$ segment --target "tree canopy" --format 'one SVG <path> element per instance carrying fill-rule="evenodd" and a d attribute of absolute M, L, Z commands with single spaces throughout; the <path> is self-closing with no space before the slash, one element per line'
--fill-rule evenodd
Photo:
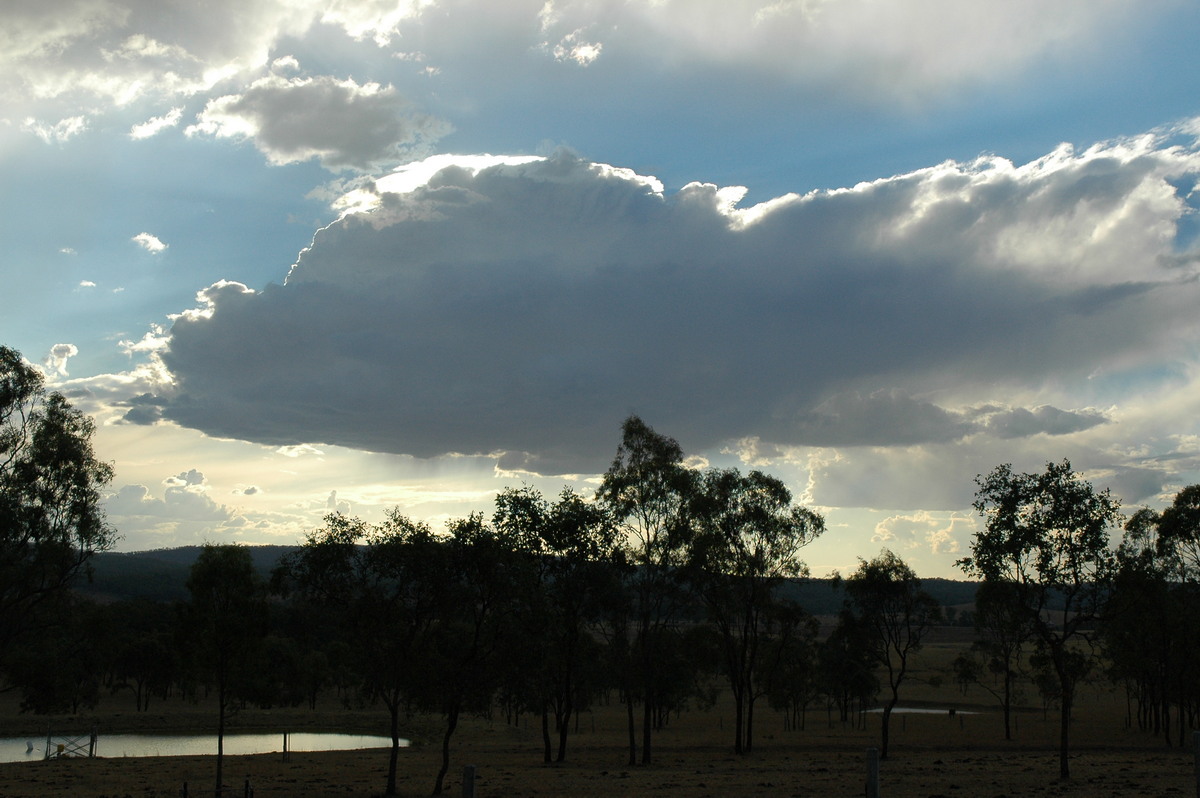
<path fill-rule="evenodd" d="M 100 503 L 101 491 L 113 478 L 112 466 L 96 458 L 91 442 L 95 422 L 73 407 L 60 392 L 47 392 L 42 374 L 11 348 L 0 346 L 0 651 L 8 651 L 17 638 L 42 624 L 36 611 L 61 593 L 86 566 L 93 553 L 111 548 L 118 537 L 107 522 Z"/>

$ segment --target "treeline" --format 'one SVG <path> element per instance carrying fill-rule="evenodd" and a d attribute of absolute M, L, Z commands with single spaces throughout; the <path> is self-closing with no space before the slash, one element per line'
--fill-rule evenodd
<path fill-rule="evenodd" d="M 565 760 L 573 721 L 597 701 L 618 701 L 625 710 L 629 764 L 652 762 L 654 735 L 686 708 L 709 704 L 725 688 L 733 699 L 732 748 L 742 754 L 754 749 L 756 715 L 765 703 L 802 728 L 806 709 L 821 701 L 846 719 L 867 706 L 882 706 L 881 755 L 887 757 L 889 721 L 925 636 L 948 615 L 904 561 L 888 550 L 836 581 L 842 598 L 832 630 L 823 635 L 811 607 L 795 600 L 794 586 L 807 574 L 800 552 L 825 530 L 821 515 L 796 503 L 781 481 L 760 471 L 686 468 L 679 444 L 632 416 L 624 422 L 615 458 L 590 498 L 568 489 L 549 499 L 530 487 L 504 489 L 490 514 L 476 513 L 436 530 L 393 510 L 377 525 L 335 513 L 266 575 L 245 546 L 204 546 L 190 565 L 181 600 L 93 604 L 67 589 L 116 538 L 98 510 L 99 491 L 112 474 L 90 451 L 91 423 L 56 394 L 44 394 L 38 373 L 0 346 L 0 675 L 30 712 L 74 712 L 96 704 L 105 690 L 132 690 L 140 710 L 159 696 L 216 694 L 220 741 L 228 711 L 241 705 L 314 705 L 323 692 L 387 707 L 392 738 L 387 793 L 394 794 L 401 719 L 415 711 L 445 718 L 436 794 L 444 787 L 457 722 L 470 712 L 539 719 L 544 761 Z M 1030 682 L 1061 711 L 1060 773 L 1067 777 L 1071 707 L 1084 680 L 1108 677 L 1127 687 L 1132 722 L 1179 743 L 1200 718 L 1196 668 L 1200 593 L 1200 485 L 1182 490 L 1166 512 L 1138 511 L 1126 522 L 1108 491 L 1097 492 L 1064 461 L 1028 475 L 1003 466 L 977 478 L 975 508 L 985 522 L 959 567 L 979 584 L 973 614 L 979 640 L 954 666 L 961 685 L 983 684 L 1004 708 L 1006 735 L 1018 683 Z"/>

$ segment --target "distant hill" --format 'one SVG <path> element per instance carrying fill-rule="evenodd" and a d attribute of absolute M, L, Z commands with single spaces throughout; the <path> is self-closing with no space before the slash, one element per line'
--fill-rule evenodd
<path fill-rule="evenodd" d="M 784 590 L 785 597 L 796 602 L 813 615 L 835 615 L 841 610 L 845 598 L 842 590 L 829 579 L 802 579 L 791 582 Z M 923 588 L 943 606 L 954 607 L 974 604 L 977 583 L 939 578 L 925 578 L 921 580 Z"/>
<path fill-rule="evenodd" d="M 93 578 L 90 582 L 80 580 L 75 587 L 78 593 L 98 601 L 116 601 L 140 598 L 156 601 L 186 600 L 188 596 L 186 585 L 189 570 L 201 551 L 200 545 L 139 552 L 103 552 L 92 558 Z M 841 609 L 844 596 L 828 579 L 802 579 L 791 582 L 783 592 L 786 597 L 798 603 L 814 615 L 834 615 Z M 977 583 L 936 578 L 922 579 L 922 586 L 944 606 L 973 605 Z M 267 577 L 286 553 L 296 550 L 299 546 L 262 545 L 247 546 L 256 568 Z"/>
<path fill-rule="evenodd" d="M 190 568 L 199 556 L 202 546 L 188 546 L 139 552 L 102 552 L 91 558 L 92 580 L 79 580 L 74 587 L 78 593 L 98 601 L 116 601 L 140 598 L 156 601 L 184 600 L 188 598 L 186 584 Z M 260 546 L 247 546 L 256 568 L 267 577 L 282 556 L 299 547 L 291 546 L 264 545 Z"/>

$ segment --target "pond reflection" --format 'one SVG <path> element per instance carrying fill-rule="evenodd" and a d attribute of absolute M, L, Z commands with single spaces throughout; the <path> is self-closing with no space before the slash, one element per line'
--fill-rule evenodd
<path fill-rule="evenodd" d="M 216 755 L 216 735 L 144 735 L 100 734 L 97 741 L 95 756 L 112 757 L 173 756 L 184 755 Z M 390 747 L 391 739 L 383 736 L 307 732 L 288 734 L 288 750 L 292 752 L 342 750 Z M 281 733 L 263 734 L 227 734 L 224 739 L 224 753 L 230 755 L 282 752 L 285 736 Z M 0 738 L 0 763 L 40 760 L 45 756 L 46 740 L 44 736 L 40 738 Z M 55 737 L 51 748 L 56 748 L 60 738 Z M 408 746 L 408 740 L 401 740 L 401 746 Z"/>

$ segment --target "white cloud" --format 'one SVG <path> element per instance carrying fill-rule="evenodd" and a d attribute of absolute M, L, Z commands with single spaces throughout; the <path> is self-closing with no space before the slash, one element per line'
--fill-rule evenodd
<path fill-rule="evenodd" d="M 369 170 L 380 164 L 393 164 L 418 154 L 451 129 L 446 122 L 410 110 L 408 102 L 391 86 L 322 77 L 289 79 L 273 74 L 250 85 L 243 93 L 210 100 L 196 124 L 186 130 L 189 135 L 202 134 L 230 138 L 249 138 L 275 165 L 318 159 L 326 168 Z"/>
<path fill-rule="evenodd" d="M 163 131 L 178 125 L 182 119 L 183 107 L 177 107 L 171 109 L 167 114 L 153 118 L 145 122 L 132 127 L 129 134 L 131 138 L 138 140 L 149 138 Z"/>
<path fill-rule="evenodd" d="M 955 513 L 940 513 L 919 512 L 905 515 L 893 515 L 878 521 L 870 541 L 907 550 L 926 549 L 932 554 L 956 554 L 963 549 L 977 528 L 975 519 Z"/>
<path fill-rule="evenodd" d="M 575 42 L 588 41 L 598 56 L 602 47 L 673 65 L 701 66 L 715 63 L 735 67 L 749 67 L 805 83 L 834 87 L 848 94 L 886 103 L 911 102 L 976 85 L 1007 79 L 1049 59 L 1070 58 L 1079 54 L 1098 55 L 1097 40 L 1130 28 L 1157 11 L 1175 5 L 1171 0 L 1162 0 L 1136 9 L 1118 0 L 1069 0 L 1053 3 L 1025 0 L 1001 3 L 965 3 L 954 0 L 908 0 L 899 3 L 874 0 L 742 0 L 659 0 L 647 3 L 627 3 L 616 0 L 548 0 L 539 11 L 540 31 L 552 45 L 545 47 L 559 60 L 574 60 Z"/>
<path fill-rule="evenodd" d="M 67 366 L 69 359 L 77 355 L 79 350 L 75 345 L 67 343 L 61 343 L 53 346 L 44 362 L 47 368 L 54 374 L 60 376 L 68 376 Z"/>
<path fill-rule="evenodd" d="M 27 131 L 32 133 L 47 143 L 62 143 L 78 135 L 86 130 L 88 126 L 87 120 L 82 115 L 62 119 L 52 124 L 45 123 L 29 117 L 24 121 L 23 128 Z"/>
<path fill-rule="evenodd" d="M 130 239 L 151 254 L 158 254 L 164 251 L 169 246 L 150 233 L 141 232 Z"/>
<path fill-rule="evenodd" d="M 134 136 L 161 131 L 181 101 L 221 89 L 236 98 L 269 69 L 294 69 L 295 56 L 275 56 L 277 48 L 314 46 L 339 55 L 356 49 L 367 59 L 380 47 L 407 56 L 397 45 L 420 42 L 430 72 L 503 74 L 495 66 L 525 61 L 530 51 L 542 51 L 550 64 L 586 65 L 613 59 L 626 74 L 665 70 L 683 74 L 710 67 L 746 71 L 884 104 L 913 103 L 1005 80 L 1049 63 L 1102 57 L 1141 24 L 1178 5 L 1178 0 L 1147 0 L 1134 6 L 1120 0 L 1015 0 L 1003 3 L 965 3 L 954 0 L 659 0 L 634 4 L 620 0 L 453 0 L 227 0 L 165 4 L 156 0 L 8 0 L 0 40 L 0 119 L 33 120 L 27 128 L 48 141 L 61 141 L 85 129 L 89 118 L 113 108 L 153 107 L 154 120 L 134 128 Z M 532 63 L 527 76 L 556 80 Z"/>
<path fill-rule="evenodd" d="M 935 501 L 926 507 L 962 507 L 962 488 L 940 489 L 949 462 L 962 475 L 987 470 L 988 443 L 1026 441 L 1029 453 L 1069 448 L 1113 425 L 1108 407 L 1127 394 L 1127 370 L 1190 355 L 1197 333 L 1195 264 L 1178 266 L 1174 224 L 1191 210 L 1175 188 L 1200 171 L 1200 154 L 1168 137 L 1142 137 L 1076 152 L 1065 148 L 1021 167 L 994 158 L 927 169 L 842 190 L 788 196 L 748 209 L 735 204 L 743 191 L 695 183 L 670 194 L 653 178 L 563 155 L 532 162 L 445 168 L 398 193 L 378 192 L 316 235 L 283 284 L 256 292 L 231 284 L 205 291 L 203 308 L 179 315 L 162 358 L 177 383 L 165 415 L 206 432 L 282 446 L 330 444 L 428 457 L 450 452 L 501 456 L 500 466 L 547 473 L 587 473 L 605 466 L 619 420 L 633 410 L 648 420 L 671 419 L 670 432 L 694 452 L 750 437 L 771 446 L 947 448 L 951 455 L 922 472 L 894 448 L 875 458 L 860 448 L 839 467 L 907 468 L 905 479 L 882 478 L 874 507 L 911 507 L 900 487 Z M 833 481 L 818 488 L 818 504 L 854 504 Z"/>

